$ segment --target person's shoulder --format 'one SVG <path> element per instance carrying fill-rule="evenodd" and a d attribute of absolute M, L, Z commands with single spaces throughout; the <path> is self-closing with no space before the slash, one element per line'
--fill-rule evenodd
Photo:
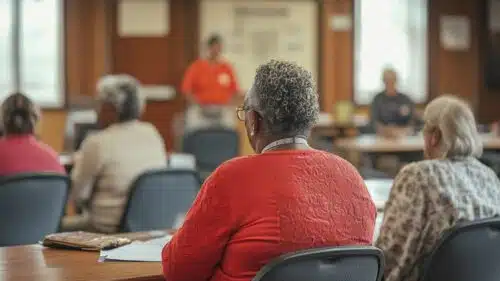
<path fill-rule="evenodd" d="M 350 162 L 343 158 L 335 154 L 324 151 L 318 150 L 314 150 L 315 154 L 313 155 L 319 159 L 323 159 L 323 161 L 335 163 L 346 166 L 350 168 L 355 169 L 355 168 Z"/>
<path fill-rule="evenodd" d="M 99 146 L 103 143 L 107 141 L 107 140 L 111 134 L 109 129 L 103 129 L 89 134 L 86 136 L 81 145 L 81 150 L 85 150 L 94 149 Z"/>
<path fill-rule="evenodd" d="M 415 187 L 420 189 L 427 188 L 430 181 L 430 177 L 434 176 L 436 170 L 440 170 L 442 169 L 441 165 L 438 160 L 422 160 L 405 165 L 398 173 L 395 178 L 395 184 L 404 185 L 411 187 Z"/>
<path fill-rule="evenodd" d="M 398 92 L 398 96 L 401 100 L 405 100 L 404 101 L 409 103 L 413 103 L 413 101 L 409 95 L 403 92 Z"/>
<path fill-rule="evenodd" d="M 205 59 L 201 58 L 199 58 L 195 60 L 188 66 L 189 69 L 197 71 L 198 69 L 203 68 L 207 65 L 208 65 L 208 63 Z"/>
<path fill-rule="evenodd" d="M 233 175 L 237 174 L 241 172 L 248 171 L 248 168 L 254 165 L 256 162 L 255 160 L 260 156 L 258 155 L 250 155 L 248 156 L 242 156 L 236 157 L 226 161 L 219 166 L 214 172 L 214 174 L 220 175 L 222 176 Z"/>
<path fill-rule="evenodd" d="M 372 103 L 378 102 L 379 101 L 383 99 L 385 95 L 385 93 L 383 92 L 378 92 L 378 94 L 377 92 L 373 98 Z"/>
<path fill-rule="evenodd" d="M 232 63 L 227 59 L 228 58 L 223 57 L 218 60 L 219 65 L 223 66 L 221 67 L 232 69 L 233 67 Z"/>
<path fill-rule="evenodd" d="M 420 173 L 425 173 L 430 170 L 434 169 L 434 167 L 439 166 L 439 162 L 438 164 L 436 160 L 421 160 L 423 161 L 418 161 L 410 163 L 406 165 L 399 171 L 398 175 L 416 175 Z"/>
<path fill-rule="evenodd" d="M 244 175 L 251 175 L 252 173 L 253 162 L 254 156 L 241 156 L 226 161 L 217 167 L 204 182 L 202 189 L 208 189 L 212 192 L 224 194 L 226 197 L 234 188 L 234 182 L 239 180 L 243 181 L 247 180 L 241 177 Z"/>
<path fill-rule="evenodd" d="M 143 121 L 136 121 L 135 126 L 143 130 L 154 132 L 158 132 L 157 128 L 152 123 Z"/>
<path fill-rule="evenodd" d="M 484 180 L 489 181 L 491 180 L 496 183 L 500 184 L 499 178 L 494 170 L 477 159 L 472 157 L 471 162 L 472 160 L 472 165 L 476 167 L 476 168 L 482 176 Z"/>
<path fill-rule="evenodd" d="M 48 154 L 52 156 L 57 159 L 58 159 L 58 153 L 49 145 L 41 141 L 37 141 L 38 146 Z"/>
<path fill-rule="evenodd" d="M 191 65 L 192 66 L 197 66 L 205 64 L 207 64 L 207 60 L 203 58 L 198 58 L 192 62 Z"/>

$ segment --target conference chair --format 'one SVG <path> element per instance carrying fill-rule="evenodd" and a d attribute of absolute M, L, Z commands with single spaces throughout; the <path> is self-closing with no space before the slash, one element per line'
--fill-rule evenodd
<path fill-rule="evenodd" d="M 196 159 L 196 165 L 201 175 L 202 179 L 206 179 L 219 165 L 228 160 L 238 156 L 239 148 L 239 135 L 235 130 L 223 128 L 208 128 L 204 129 L 199 129 L 189 133 L 184 137 L 183 144 L 183 152 L 194 155 Z"/>
<path fill-rule="evenodd" d="M 497 217 L 468 222 L 459 223 L 444 234 L 424 263 L 420 281 L 440 281 L 444 280 L 463 281 L 496 281 L 500 279 L 500 218 Z"/>
<path fill-rule="evenodd" d="M 64 214 L 68 193 L 69 179 L 65 176 L 57 174 L 43 173 L 45 174 L 23 174 L 7 177 L 0 178 L 0 246 L 8 246 L 28 244 L 34 244 L 41 240 L 45 235 L 57 232 L 60 227 L 61 220 Z"/>
<path fill-rule="evenodd" d="M 383 252 L 379 249 L 371 246 L 346 246 L 342 247 L 338 247 L 311 249 L 292 253 L 284 255 L 272 261 L 261 269 L 254 278 L 253 281 L 302 281 L 306 280 L 317 281 L 380 281 L 382 277 L 384 264 Z"/>
<path fill-rule="evenodd" d="M 194 200 L 201 185 L 201 181 L 196 171 L 192 170 L 168 169 L 162 169 L 146 172 L 138 177 L 132 186 L 128 202 L 123 215 L 120 227 L 120 232 L 132 232 L 169 229 L 178 228 L 183 221 L 185 213 L 189 210 Z"/>
<path fill-rule="evenodd" d="M 500 153 L 496 152 L 485 152 L 479 159 L 482 163 L 491 168 L 500 179 Z"/>
<path fill-rule="evenodd" d="M 81 145 L 87 136 L 91 134 L 92 133 L 97 132 L 100 128 L 99 124 L 93 123 L 78 123 L 74 125 L 74 138 L 73 149 L 76 151 L 80 149 Z"/>

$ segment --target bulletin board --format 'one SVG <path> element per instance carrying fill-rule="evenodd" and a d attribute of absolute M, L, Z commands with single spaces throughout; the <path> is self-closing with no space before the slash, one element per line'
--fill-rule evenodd
<path fill-rule="evenodd" d="M 202 0 L 200 12 L 200 42 L 204 42 L 213 33 L 219 34 L 223 37 L 224 45 L 224 56 L 234 67 L 242 89 L 249 89 L 253 81 L 256 68 L 261 64 L 271 59 L 281 59 L 293 61 L 305 67 L 317 78 L 318 62 L 318 5 L 316 0 L 292 1 L 238 0 Z M 200 44 L 202 55 L 205 51 L 206 44 Z"/>

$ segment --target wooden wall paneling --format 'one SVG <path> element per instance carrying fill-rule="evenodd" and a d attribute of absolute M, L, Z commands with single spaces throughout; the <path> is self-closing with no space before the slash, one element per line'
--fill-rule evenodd
<path fill-rule="evenodd" d="M 135 77 L 144 84 L 159 85 L 172 85 L 178 89 L 186 67 L 198 56 L 198 34 L 199 2 L 195 0 L 170 0 L 170 32 L 164 37 L 120 37 L 117 32 L 117 1 L 113 1 L 112 10 L 113 25 L 112 30 L 112 72 L 117 73 L 126 73 Z M 143 119 L 155 125 L 165 140 L 167 150 L 174 151 L 175 138 L 173 130 L 173 123 L 175 118 L 185 110 L 185 101 L 179 92 L 175 99 L 167 101 L 148 101 Z"/>
<path fill-rule="evenodd" d="M 92 0 L 65 0 L 64 5 L 64 41 L 65 77 L 66 103 L 70 108 L 84 106 L 88 106 L 91 102 L 97 80 L 106 70 L 106 58 L 108 54 L 106 50 L 108 43 L 106 39 L 108 36 L 107 30 L 108 18 L 108 14 L 107 6 L 110 1 Z M 67 114 L 67 108 L 58 110 L 42 110 L 42 117 L 37 129 L 39 135 L 42 141 L 46 143 L 59 152 L 63 151 L 65 138 Z"/>
<path fill-rule="evenodd" d="M 88 106 L 91 103 L 92 97 L 95 93 L 95 86 L 99 78 L 109 71 L 109 62 L 110 44 L 109 40 L 110 20 L 110 1 L 94 0 L 66 0 L 65 4 L 66 34 L 66 73 L 68 97 L 68 104 L 72 107 Z"/>
<path fill-rule="evenodd" d="M 480 86 L 479 91 L 478 114 L 479 121 L 483 124 L 500 121 L 500 90 L 489 90 L 486 86 L 485 71 L 487 56 L 487 48 L 488 24 L 486 20 L 489 15 L 487 4 L 488 0 L 479 0 L 478 7 L 477 20 L 479 27 L 479 32 L 478 32 L 480 44 L 479 61 L 479 80 Z M 500 17 L 500 14 L 495 16 Z"/>
<path fill-rule="evenodd" d="M 351 100 L 353 96 L 354 44 L 354 33 L 353 29 L 346 31 L 333 31 L 330 26 L 331 16 L 340 15 L 348 15 L 353 19 L 353 12 L 354 0 L 347 0 L 343 1 L 322 1 L 321 6 L 321 16 L 323 17 L 321 29 L 321 53 L 320 58 L 321 70 L 321 88 L 323 108 L 326 112 L 332 112 L 336 101 Z"/>
<path fill-rule="evenodd" d="M 334 60 L 331 51 L 334 47 L 334 36 L 329 24 L 331 16 L 334 10 L 334 1 L 322 1 L 320 4 L 320 39 L 320 55 L 319 66 L 320 64 L 319 79 L 320 83 L 319 88 L 322 110 L 328 112 L 332 112 L 334 100 L 334 81 L 330 77 L 335 77 L 336 73 L 335 74 Z"/>
<path fill-rule="evenodd" d="M 431 85 L 431 98 L 444 94 L 451 94 L 459 96 L 469 101 L 475 108 L 478 103 L 478 95 L 480 83 L 478 74 L 479 66 L 479 43 L 478 36 L 479 26 L 477 21 L 478 1 L 472 0 L 441 0 L 437 1 L 429 1 L 429 37 L 429 41 Z M 471 35 L 470 40 L 470 49 L 457 51 L 444 49 L 439 39 L 440 18 L 445 15 L 450 15 L 465 16 L 469 18 Z"/>

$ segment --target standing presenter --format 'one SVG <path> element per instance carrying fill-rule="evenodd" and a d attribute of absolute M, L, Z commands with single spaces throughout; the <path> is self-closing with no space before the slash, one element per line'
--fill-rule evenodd
<path fill-rule="evenodd" d="M 181 88 L 182 93 L 185 95 L 189 102 L 189 106 L 186 113 L 184 133 L 203 128 L 215 127 L 232 128 L 236 127 L 236 122 L 234 112 L 234 106 L 237 95 L 240 91 L 236 76 L 231 65 L 221 57 L 222 47 L 222 38 L 218 35 L 214 34 L 209 37 L 206 44 L 208 51 L 206 57 L 199 58 L 189 66 L 184 76 Z"/>

